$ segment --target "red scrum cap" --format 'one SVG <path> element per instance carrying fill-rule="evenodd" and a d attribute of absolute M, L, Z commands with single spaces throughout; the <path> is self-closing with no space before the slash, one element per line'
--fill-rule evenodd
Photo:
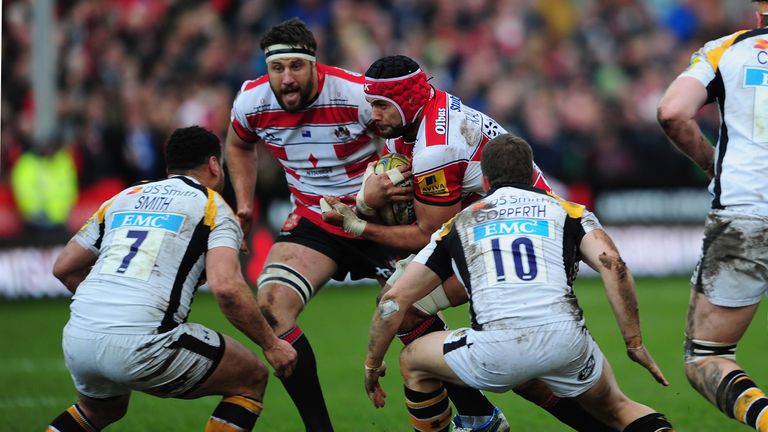
<path fill-rule="evenodd" d="M 393 104 L 399 110 L 404 126 L 414 122 L 426 103 L 433 97 L 434 91 L 427 81 L 427 77 L 416 62 L 408 57 L 400 55 L 381 58 L 372 64 L 365 73 L 365 79 L 364 90 L 367 97 L 385 100 Z"/>

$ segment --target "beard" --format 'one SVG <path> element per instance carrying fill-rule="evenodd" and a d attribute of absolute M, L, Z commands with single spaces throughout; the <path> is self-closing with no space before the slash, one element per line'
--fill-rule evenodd
<path fill-rule="evenodd" d="M 378 136 L 387 139 L 391 139 L 403 137 L 406 142 L 414 142 L 416 138 L 421 122 L 420 119 L 406 125 L 389 126 L 389 130 L 385 132 L 377 128 L 376 132 Z"/>
<path fill-rule="evenodd" d="M 397 138 L 402 136 L 405 129 L 402 125 L 397 126 L 389 126 L 385 132 L 377 127 L 377 135 L 384 138 L 388 139 L 392 139 Z"/>
<path fill-rule="evenodd" d="M 275 94 L 279 104 L 286 112 L 295 112 L 305 108 L 313 101 L 312 92 L 312 86 L 311 83 L 304 88 L 298 85 L 284 88 L 276 89 L 273 86 L 273 91 Z M 298 98 L 293 102 L 287 103 L 283 98 L 290 97 L 295 94 L 298 94 Z"/>

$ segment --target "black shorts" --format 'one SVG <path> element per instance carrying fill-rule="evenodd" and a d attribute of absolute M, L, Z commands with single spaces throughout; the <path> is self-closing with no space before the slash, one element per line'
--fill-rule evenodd
<path fill-rule="evenodd" d="M 290 230 L 282 231 L 274 243 L 284 242 L 300 244 L 317 251 L 331 258 L 337 265 L 337 271 L 333 276 L 333 280 L 342 281 L 349 275 L 352 280 L 367 278 L 380 278 L 387 279 L 393 273 L 395 264 L 400 259 L 408 255 L 368 240 L 348 238 L 329 233 L 302 216 L 298 223 Z M 290 232 L 290 235 L 283 235 L 282 232 Z"/>

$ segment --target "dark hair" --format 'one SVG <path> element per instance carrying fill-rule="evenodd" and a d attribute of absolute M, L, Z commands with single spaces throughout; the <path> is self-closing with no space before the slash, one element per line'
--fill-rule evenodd
<path fill-rule="evenodd" d="M 365 76 L 376 79 L 401 77 L 412 73 L 421 68 L 414 60 L 406 56 L 400 55 L 394 55 L 381 58 L 377 60 L 369 67 L 365 73 Z"/>
<path fill-rule="evenodd" d="M 221 157 L 221 147 L 219 138 L 208 130 L 198 126 L 191 126 L 176 129 L 171 135 L 166 144 L 165 151 L 166 167 L 169 173 L 177 171 L 186 171 L 194 169 L 207 163 L 208 159 L 212 156 Z"/>
<path fill-rule="evenodd" d="M 313 34 L 299 18 L 294 17 L 274 26 L 262 37 L 260 45 L 263 51 L 268 47 L 275 44 L 280 44 L 295 45 L 316 52 L 317 44 Z"/>
<path fill-rule="evenodd" d="M 531 184 L 533 172 L 533 156 L 531 147 L 523 138 L 511 134 L 505 133 L 494 138 L 485 145 L 481 157 L 481 169 L 483 174 L 492 186 L 504 183 L 518 183 Z"/>

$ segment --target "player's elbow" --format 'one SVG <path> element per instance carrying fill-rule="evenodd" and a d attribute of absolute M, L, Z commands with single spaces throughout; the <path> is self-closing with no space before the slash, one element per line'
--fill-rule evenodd
<path fill-rule="evenodd" d="M 657 121 L 664 130 L 672 129 L 674 125 L 684 121 L 690 118 L 689 114 L 681 105 L 676 103 L 674 100 L 662 99 L 657 108 Z"/>
<path fill-rule="evenodd" d="M 67 259 L 66 260 L 62 254 L 55 262 L 53 266 L 52 272 L 54 277 L 66 285 L 69 279 L 74 272 L 74 270 Z"/>
<path fill-rule="evenodd" d="M 214 280 L 209 279 L 208 284 L 209 288 L 216 298 L 219 303 L 223 305 L 228 305 L 236 302 L 243 288 L 241 283 L 235 277 L 230 277 L 226 278 L 218 278 Z"/>

